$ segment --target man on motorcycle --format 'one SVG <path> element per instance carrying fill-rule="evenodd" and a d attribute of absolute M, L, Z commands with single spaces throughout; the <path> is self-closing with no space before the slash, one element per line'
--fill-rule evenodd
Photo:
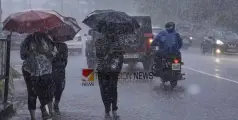
<path fill-rule="evenodd" d="M 171 54 L 175 55 L 181 58 L 180 48 L 181 48 L 183 44 L 182 37 L 181 39 L 180 34 L 175 31 L 175 23 L 173 22 L 169 22 L 165 24 L 165 30 L 158 33 L 155 37 L 152 43 L 151 42 L 151 46 L 159 46 L 159 50 L 157 50 L 155 54 L 159 59 L 157 60 L 155 60 L 157 65 L 156 66 L 156 70 L 160 73 L 159 77 L 160 76 L 162 72 L 162 69 L 161 65 L 162 65 L 161 61 L 162 57 L 166 55 Z"/>

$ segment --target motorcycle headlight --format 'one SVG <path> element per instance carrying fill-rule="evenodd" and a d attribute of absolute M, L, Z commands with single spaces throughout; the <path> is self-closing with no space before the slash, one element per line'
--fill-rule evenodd
<path fill-rule="evenodd" d="M 216 40 L 216 44 L 221 45 L 225 44 L 220 40 Z"/>
<path fill-rule="evenodd" d="M 194 39 L 192 38 L 194 37 L 189 37 L 190 40 Z"/>

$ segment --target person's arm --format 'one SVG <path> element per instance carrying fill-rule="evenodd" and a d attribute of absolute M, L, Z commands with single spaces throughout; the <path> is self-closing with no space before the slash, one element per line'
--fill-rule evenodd
<path fill-rule="evenodd" d="M 181 49 L 183 45 L 183 40 L 178 32 L 177 36 L 178 44 L 178 49 Z"/>
<path fill-rule="evenodd" d="M 153 40 L 151 44 L 151 46 L 157 46 L 160 40 L 160 34 L 158 33 Z"/>
<path fill-rule="evenodd" d="M 64 61 L 64 65 L 66 68 L 68 61 L 68 49 L 67 44 L 63 43 L 62 44 L 62 48 L 64 52 L 61 54 L 63 54 L 62 61 Z"/>

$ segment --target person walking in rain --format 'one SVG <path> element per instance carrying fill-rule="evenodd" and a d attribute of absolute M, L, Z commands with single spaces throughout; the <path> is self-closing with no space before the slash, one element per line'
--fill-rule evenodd
<path fill-rule="evenodd" d="M 54 97 L 55 98 L 54 105 L 54 109 L 56 113 L 56 114 L 60 114 L 59 108 L 59 104 L 63 91 L 65 87 L 65 69 L 67 64 L 68 54 L 68 48 L 66 44 L 62 42 L 55 42 L 55 45 L 57 49 L 58 53 L 57 53 L 55 58 L 54 58 L 52 63 L 53 67 L 53 79 L 55 83 L 55 88 L 56 86 Z"/>
<path fill-rule="evenodd" d="M 33 42 L 30 40 L 33 40 L 33 35 L 28 35 L 25 39 L 21 44 L 20 51 L 20 56 L 22 60 L 25 60 L 23 61 L 22 70 L 23 76 L 27 87 L 28 99 L 28 109 L 30 113 L 31 117 L 31 120 L 35 120 L 35 116 L 36 104 L 37 95 L 35 93 L 33 89 L 33 85 L 31 79 L 31 75 L 30 71 L 29 71 L 26 66 L 30 63 L 29 62 L 30 57 L 29 56 L 30 52 L 28 51 L 30 51 L 30 47 L 29 47 L 31 43 L 29 42 Z"/>
<path fill-rule="evenodd" d="M 30 113 L 31 116 L 31 120 L 35 120 L 36 101 L 38 97 L 41 104 L 40 109 L 41 107 L 42 116 L 43 120 L 47 120 L 48 119 L 52 117 L 47 113 L 47 112 L 45 108 L 46 105 L 48 105 L 49 111 L 52 116 L 52 111 L 53 107 L 52 105 L 53 97 L 53 85 L 54 85 L 51 73 L 52 73 L 52 65 L 51 63 L 53 58 L 57 51 L 54 48 L 52 41 L 48 38 L 46 34 L 38 32 L 28 36 L 22 44 L 21 47 L 20 53 L 21 57 L 24 61 L 22 68 L 23 70 L 23 74 L 27 85 L 28 93 L 28 106 Z"/>
<path fill-rule="evenodd" d="M 97 65 L 98 77 L 101 94 L 102 100 L 104 104 L 105 110 L 105 118 L 107 119 L 111 119 L 110 112 L 112 108 L 112 114 L 115 119 L 120 118 L 117 114 L 118 107 L 117 104 L 117 99 L 118 95 L 117 90 L 118 77 L 123 65 L 123 56 L 122 47 L 120 42 L 121 42 L 118 38 L 117 34 L 112 32 L 111 33 L 107 32 L 102 35 L 105 36 L 101 39 L 97 39 L 95 42 L 96 52 L 97 61 Z M 102 27 L 99 27 L 102 31 L 105 30 L 105 26 L 100 26 Z"/>

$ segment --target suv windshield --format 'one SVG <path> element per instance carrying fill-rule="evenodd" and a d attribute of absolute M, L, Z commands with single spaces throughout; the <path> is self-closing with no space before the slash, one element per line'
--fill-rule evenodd
<path fill-rule="evenodd" d="M 238 39 L 238 35 L 236 33 L 230 32 L 223 32 L 223 36 L 227 39 L 229 40 L 230 39 Z"/>

